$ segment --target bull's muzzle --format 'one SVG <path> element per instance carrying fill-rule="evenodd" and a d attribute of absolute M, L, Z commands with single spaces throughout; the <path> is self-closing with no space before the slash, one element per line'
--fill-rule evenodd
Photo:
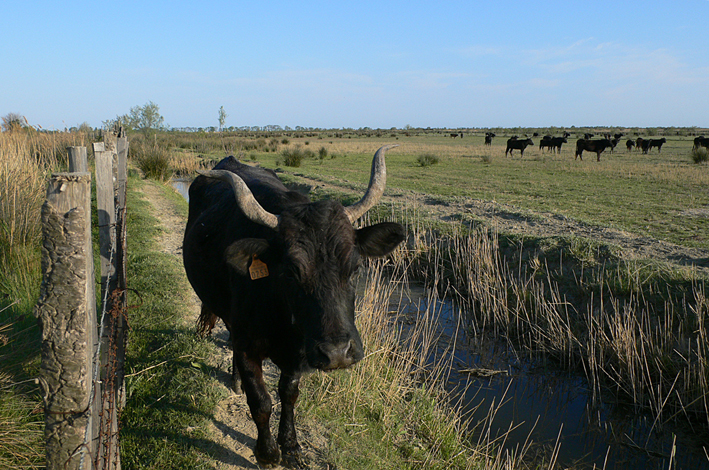
<path fill-rule="evenodd" d="M 359 361 L 363 358 L 363 348 L 353 338 L 347 341 L 335 343 L 322 343 L 317 346 L 317 360 L 314 366 L 324 371 L 347 368 Z"/>

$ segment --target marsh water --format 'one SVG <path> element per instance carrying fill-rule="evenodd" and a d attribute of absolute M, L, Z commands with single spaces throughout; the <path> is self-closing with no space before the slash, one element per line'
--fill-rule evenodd
<path fill-rule="evenodd" d="M 452 302 L 431 297 L 422 286 L 409 285 L 397 291 L 393 312 L 398 312 L 393 320 L 405 332 L 413 327 L 422 315 L 432 316 L 436 329 L 437 345 L 431 353 L 431 358 L 448 355 L 453 368 L 447 378 L 446 388 L 470 416 L 471 429 L 476 439 L 495 442 L 502 448 L 514 453 L 527 446 L 527 459 L 547 462 L 554 457 L 561 468 L 597 468 L 633 470 L 709 470 L 709 437 L 706 432 L 696 432 L 687 425 L 658 424 L 649 416 L 638 416 L 633 410 L 610 404 L 593 404 L 586 380 L 517 355 L 504 343 L 477 339 L 466 334 L 465 315 Z M 171 184 L 187 199 L 190 181 L 176 180 Z"/>
<path fill-rule="evenodd" d="M 633 410 L 607 404 L 594 405 L 585 380 L 518 356 L 505 344 L 472 338 L 466 334 L 465 313 L 458 310 L 452 302 L 431 298 L 422 286 L 409 286 L 400 297 L 398 322 L 402 328 L 410 328 L 421 315 L 432 316 L 438 330 L 438 346 L 432 355 L 452 354 L 453 369 L 445 385 L 471 415 L 471 426 L 475 434 L 486 433 L 491 441 L 497 439 L 503 448 L 514 451 L 530 443 L 526 456 L 548 462 L 554 454 L 561 468 L 598 468 L 634 470 L 674 469 L 691 470 L 709 470 L 709 444 L 706 433 L 695 432 L 686 425 L 660 425 L 648 416 L 638 416 Z M 490 409 L 495 410 L 490 420 Z M 474 426 L 483 423 L 482 429 Z"/>

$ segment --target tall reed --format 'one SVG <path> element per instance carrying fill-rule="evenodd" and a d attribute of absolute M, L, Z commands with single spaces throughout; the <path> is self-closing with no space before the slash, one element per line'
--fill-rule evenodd
<path fill-rule="evenodd" d="M 660 304 L 652 295 L 670 287 L 646 278 L 643 269 L 628 261 L 613 269 L 597 266 L 584 276 L 563 266 L 552 266 L 520 248 L 513 263 L 502 253 L 497 235 L 489 230 L 479 229 L 468 235 L 444 237 L 418 236 L 436 243 L 420 249 L 419 274 L 427 283 L 452 286 L 468 310 L 467 326 L 472 334 L 504 339 L 534 357 L 555 361 L 561 367 L 584 372 L 598 400 L 602 393 L 606 401 L 610 395 L 619 403 L 632 405 L 638 409 L 651 411 L 658 424 L 677 417 L 687 418 L 709 428 L 709 337 L 707 333 L 709 317 L 709 301 L 706 296 L 706 281 L 699 278 L 690 279 L 691 291 L 683 295 L 668 295 Z M 560 283 L 568 281 L 574 279 L 576 291 L 585 293 L 580 297 L 569 298 Z M 623 284 L 636 286 L 625 293 L 618 293 L 614 287 Z"/>
<path fill-rule="evenodd" d="M 40 217 L 40 208 L 45 196 L 45 178 L 49 171 L 59 168 L 66 158 L 66 147 L 78 141 L 83 141 L 82 137 L 65 133 L 57 134 L 40 133 L 31 128 L 0 133 L 0 294 L 11 302 L 33 303 L 37 285 L 36 278 L 39 271 L 39 247 L 41 234 Z"/>

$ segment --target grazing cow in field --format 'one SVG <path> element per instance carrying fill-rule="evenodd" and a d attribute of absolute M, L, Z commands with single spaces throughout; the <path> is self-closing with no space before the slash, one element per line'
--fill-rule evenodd
<path fill-rule="evenodd" d="M 642 150 L 643 146 L 643 144 L 645 141 L 645 139 L 638 137 L 636 140 L 636 148 L 638 151 Z"/>
<path fill-rule="evenodd" d="M 634 143 L 636 142 L 631 139 L 628 139 L 626 142 L 627 151 L 630 152 L 636 144 Z"/>
<path fill-rule="evenodd" d="M 585 133 L 584 136 L 584 140 L 589 140 L 596 134 L 590 133 Z"/>
<path fill-rule="evenodd" d="M 526 147 L 534 144 L 531 138 L 528 138 L 524 140 L 521 140 L 515 137 L 511 137 L 513 138 L 508 139 L 505 155 L 506 157 L 509 151 L 509 156 L 512 156 L 512 150 L 516 149 L 520 150 L 522 158 Z"/>
<path fill-rule="evenodd" d="M 306 465 L 296 436 L 294 413 L 301 375 L 316 369 L 327 371 L 349 367 L 364 358 L 363 344 L 354 322 L 355 288 L 352 279 L 363 258 L 387 256 L 404 238 L 404 229 L 400 224 L 386 222 L 355 229 L 352 224 L 377 202 L 384 191 L 386 176 L 384 153 L 390 147 L 381 147 L 374 156 L 369 187 L 361 201 L 347 207 L 333 200 L 310 201 L 307 196 L 287 189 L 273 171 L 240 163 L 232 157 L 226 158 L 194 180 L 189 191 L 189 213 L 183 245 L 184 266 L 189 280 L 203 304 L 199 322 L 206 329 L 221 317 L 232 335 L 235 391 L 240 379 L 258 434 L 254 453 L 261 466 L 283 465 L 300 468 Z M 281 370 L 278 388 L 281 404 L 281 416 L 277 440 L 272 436 L 269 425 L 272 402 L 263 380 L 262 360 L 269 357 Z"/>
<path fill-rule="evenodd" d="M 610 140 L 611 144 L 611 152 L 612 154 L 615 148 L 619 142 L 621 140 L 618 138 L 614 138 Z"/>
<path fill-rule="evenodd" d="M 650 146 L 650 140 L 648 139 L 642 139 L 640 143 L 640 150 L 641 148 L 643 154 L 647 154 L 649 150 Z"/>
<path fill-rule="evenodd" d="M 553 149 L 555 149 L 557 154 L 560 153 L 561 149 L 563 143 L 567 143 L 568 141 L 566 136 L 562 136 L 564 137 L 552 137 L 551 142 Z"/>
<path fill-rule="evenodd" d="M 661 153 L 661 148 L 664 143 L 666 143 L 666 138 L 662 137 L 664 138 L 658 139 L 653 139 L 649 140 L 648 147 L 647 151 L 644 152 L 646 153 L 654 147 L 658 147 L 658 153 Z"/>
<path fill-rule="evenodd" d="M 546 148 L 552 151 L 556 151 L 556 153 L 560 153 L 561 148 L 563 143 L 569 142 L 566 137 L 560 137 L 544 136 L 540 142 L 539 150 Z"/>
<path fill-rule="evenodd" d="M 582 161 L 582 155 L 584 150 L 586 151 L 595 152 L 597 155 L 597 161 L 600 161 L 600 155 L 606 148 L 610 148 L 611 144 L 610 140 L 606 139 L 586 140 L 588 139 L 578 139 L 576 147 L 575 159 L 579 157 Z"/>
<path fill-rule="evenodd" d="M 702 136 L 699 136 L 694 139 L 694 144 L 692 150 L 696 150 L 703 146 L 704 147 L 709 149 L 709 138 L 705 138 L 702 134 Z"/>
<path fill-rule="evenodd" d="M 463 133 L 450 133 L 450 137 L 453 138 L 455 138 L 459 136 L 462 138 L 463 138 Z"/>
<path fill-rule="evenodd" d="M 565 138 L 567 138 L 571 136 L 572 135 L 568 132 L 564 131 L 562 135 Z"/>
<path fill-rule="evenodd" d="M 491 143 L 494 136 L 495 138 L 495 134 L 491 132 L 486 132 L 485 137 L 484 144 L 488 146 L 491 146 Z"/>
<path fill-rule="evenodd" d="M 613 136 L 613 138 L 620 140 L 624 134 L 622 133 L 615 133 Z"/>

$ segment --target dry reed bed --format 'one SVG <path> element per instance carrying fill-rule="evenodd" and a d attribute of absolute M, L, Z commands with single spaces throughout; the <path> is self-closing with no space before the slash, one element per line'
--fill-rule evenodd
<path fill-rule="evenodd" d="M 467 421 L 462 402 L 452 402 L 444 387 L 454 367 L 454 342 L 445 341 L 445 350 L 441 352 L 440 310 L 436 289 L 429 289 L 424 309 L 418 312 L 414 323 L 405 329 L 398 320 L 409 283 L 411 254 L 402 248 L 388 260 L 370 262 L 365 275 L 365 286 L 357 304 L 357 325 L 367 349 L 366 358 L 345 374 L 315 374 L 307 379 L 313 383 L 314 401 L 320 406 L 333 407 L 336 415 L 348 420 L 346 425 L 356 434 L 373 432 L 367 423 L 374 417 L 382 429 L 381 442 L 391 442 L 412 468 L 447 468 L 496 470 L 519 468 L 528 449 L 527 444 L 516 451 L 499 452 L 502 441 L 492 439 L 491 427 L 496 410 L 494 404 L 489 411 L 488 418 L 476 423 L 474 434 L 479 436 L 477 442 L 471 440 L 471 423 Z M 338 436 L 331 436 L 332 446 L 345 445 Z M 390 468 L 389 462 L 380 462 L 383 468 Z"/>
<path fill-rule="evenodd" d="M 31 316 L 31 310 L 36 300 L 41 279 L 40 270 L 40 250 L 41 234 L 40 209 L 45 197 L 47 176 L 52 171 L 58 170 L 66 158 L 68 145 L 85 145 L 86 135 L 75 133 L 43 133 L 29 127 L 0 133 L 0 349 L 0 437 L 0 468 L 35 468 L 43 463 L 43 422 L 37 418 L 41 416 L 41 401 L 36 387 L 31 379 L 38 355 L 36 323 Z"/>
<path fill-rule="evenodd" d="M 432 245 L 419 243 L 417 248 L 427 283 L 452 286 L 459 293 L 468 313 L 466 326 L 472 334 L 507 340 L 532 356 L 553 358 L 563 367 L 584 372 L 592 389 L 594 400 L 604 399 L 652 412 L 656 426 L 675 418 L 686 419 L 705 428 L 709 427 L 709 303 L 702 281 L 696 281 L 692 294 L 678 301 L 667 300 L 659 309 L 639 291 L 622 298 L 615 296 L 607 288 L 580 304 L 572 304 L 562 293 L 556 279 L 561 274 L 533 257 L 526 268 L 521 263 L 514 268 L 503 258 L 496 234 L 482 229 L 469 235 L 438 238 L 419 235 L 418 240 L 435 241 Z M 643 286 L 642 270 L 628 266 L 626 274 L 634 285 Z M 597 286 L 611 285 L 607 270 L 600 269 L 595 273 Z"/>

